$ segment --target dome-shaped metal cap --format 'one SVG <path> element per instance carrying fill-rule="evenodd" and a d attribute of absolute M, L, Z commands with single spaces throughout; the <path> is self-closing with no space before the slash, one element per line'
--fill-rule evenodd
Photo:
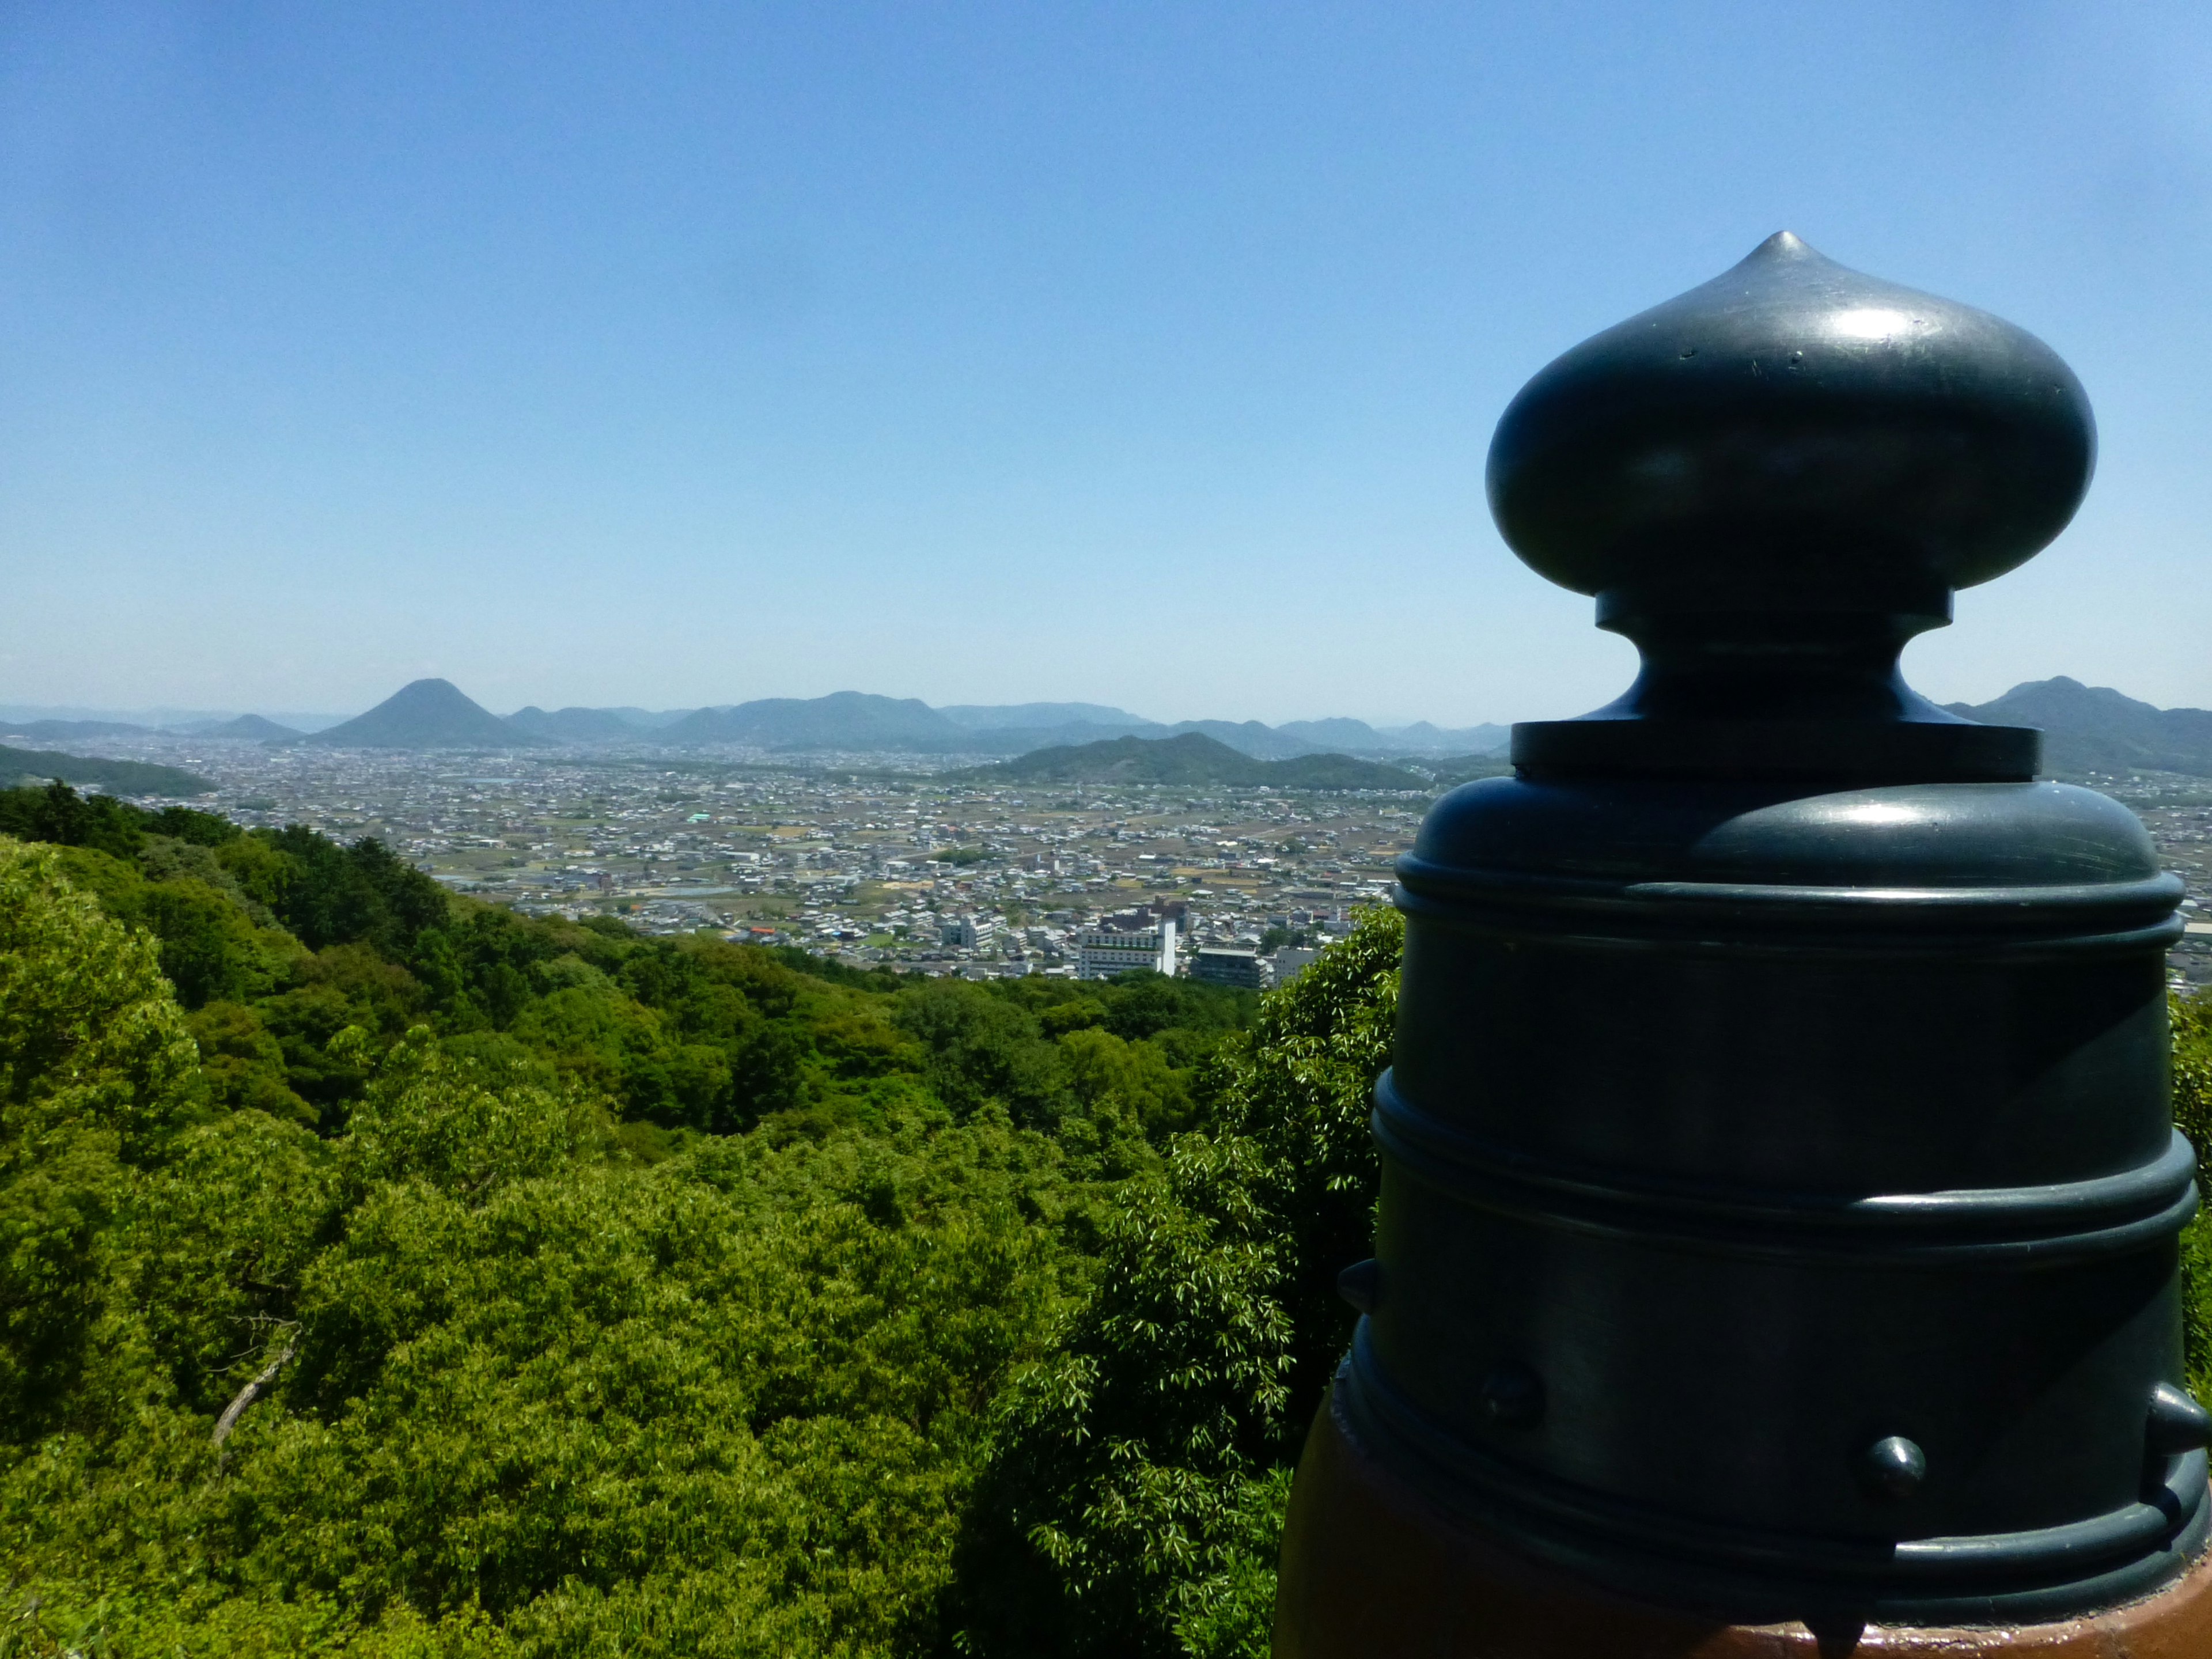
<path fill-rule="evenodd" d="M 2053 351 L 2030 334 L 1986 313 L 1869 277 L 1834 263 L 1784 231 L 1723 276 L 1593 337 L 1553 362 L 1522 390 L 1500 420 L 1487 462 L 1490 504 L 1505 539 L 1530 567 L 1567 588 L 1645 606 L 1910 609 L 1947 601 L 1948 590 L 1986 580 L 2025 562 L 2063 529 L 2084 494 L 2094 461 L 2094 420 L 2081 385 Z"/>

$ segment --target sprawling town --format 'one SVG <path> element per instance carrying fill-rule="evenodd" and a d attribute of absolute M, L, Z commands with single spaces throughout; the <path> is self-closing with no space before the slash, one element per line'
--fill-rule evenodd
<path fill-rule="evenodd" d="M 799 945 L 851 964 L 981 978 L 1033 973 L 1096 976 L 1146 965 L 1261 987 L 1294 973 L 1363 906 L 1381 902 L 1428 800 L 1420 793 L 1054 784 L 1018 787 L 977 780 L 973 765 L 898 755 L 704 758 L 597 751 L 464 753 L 287 746 L 161 734 L 82 745 L 109 756 L 183 766 L 217 785 L 196 803 L 249 825 L 303 823 L 343 841 L 373 836 L 453 888 L 533 915 L 616 914 L 648 933 L 715 929 L 734 938 Z"/>
<path fill-rule="evenodd" d="M 1425 793 L 996 781 L 972 758 L 866 753 L 676 755 L 650 749 L 446 752 L 280 745 L 152 732 L 82 744 L 88 752 L 185 767 L 216 784 L 198 803 L 249 825 L 303 823 L 343 840 L 374 836 L 455 890 L 532 915 L 617 915 L 646 933 L 716 931 L 732 938 L 797 946 L 854 965 L 980 978 L 1036 974 L 1097 977 L 1141 966 L 1263 988 L 1288 979 L 1364 907 L 1388 899 L 1395 857 L 1407 847 L 1430 799 Z M 2185 933 L 2168 959 L 2175 983 L 2212 983 L 2212 782 L 2175 774 L 2092 779 L 2137 811 L 2188 889 Z"/>
<path fill-rule="evenodd" d="M 2142 774 L 2122 777 L 2094 776 L 2090 783 L 2124 801 L 2141 817 L 2156 844 L 2162 864 L 2184 879 L 2189 896 L 2183 900 L 2185 932 L 2168 956 L 2169 981 L 2177 986 L 2203 987 L 2212 983 L 2212 780 L 2172 774 Z"/>

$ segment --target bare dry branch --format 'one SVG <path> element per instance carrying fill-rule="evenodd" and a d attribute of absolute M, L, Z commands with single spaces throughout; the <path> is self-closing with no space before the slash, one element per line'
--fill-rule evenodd
<path fill-rule="evenodd" d="M 246 1382 L 221 1415 L 215 1427 L 210 1443 L 218 1452 L 217 1468 L 221 1469 L 225 1455 L 222 1449 L 242 1413 L 272 1381 L 280 1369 L 294 1354 L 294 1345 L 288 1342 L 252 1379 Z"/>

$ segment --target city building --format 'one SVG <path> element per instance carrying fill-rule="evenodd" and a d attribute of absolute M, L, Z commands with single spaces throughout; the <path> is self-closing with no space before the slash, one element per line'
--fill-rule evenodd
<path fill-rule="evenodd" d="M 1267 968 L 1255 951 L 1207 947 L 1198 950 L 1193 954 L 1190 977 L 1197 981 L 1258 990 L 1267 988 Z"/>
<path fill-rule="evenodd" d="M 1102 979 L 1136 969 L 1148 969 L 1173 976 L 1177 966 L 1177 924 L 1172 918 L 1155 917 L 1147 908 L 1129 915 L 1111 916 L 1078 934 L 1079 979 Z"/>
<path fill-rule="evenodd" d="M 1288 985 L 1321 954 L 1317 948 L 1294 948 L 1286 946 L 1278 951 L 1273 958 L 1273 982 L 1278 987 Z"/>

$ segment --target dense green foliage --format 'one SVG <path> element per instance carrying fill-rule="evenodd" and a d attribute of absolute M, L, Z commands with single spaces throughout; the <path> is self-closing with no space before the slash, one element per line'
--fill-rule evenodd
<path fill-rule="evenodd" d="M 1364 1246 L 1374 1188 L 1364 1099 L 1388 1040 L 1398 938 L 1387 913 L 1270 999 L 1139 975 L 1113 982 L 902 981 L 712 939 L 645 939 L 615 924 L 533 921 L 451 896 L 382 848 L 41 790 L 1 793 L 0 951 L 0 1654 L 1261 1653 L 1287 1472 L 1350 1318 L 1326 1285 Z"/>
<path fill-rule="evenodd" d="M 1263 1653 L 1289 1471 L 1352 1322 L 1333 1277 L 1369 1248 L 1376 1171 L 1365 1117 L 1394 1018 L 1400 933 L 1385 911 L 1266 999 L 1139 974 L 1109 984 L 905 980 L 708 938 L 646 939 L 612 922 L 533 921 L 451 896 L 382 848 L 46 790 L 0 794 L 0 1655 L 428 1656 L 820 1654 L 1229 1656 Z M 2176 1002 L 2176 1119 L 2212 1147 L 2212 1003 Z M 2212 1384 L 2212 1223 L 2188 1237 L 2192 1380 Z"/>
<path fill-rule="evenodd" d="M 2197 1150 L 2199 1192 L 2212 1204 L 2212 992 L 2200 991 L 2193 995 L 2172 998 L 2174 1122 Z M 2185 1334 L 2190 1385 L 2201 1399 L 2212 1400 L 2212 1207 L 2202 1208 L 2183 1237 L 2182 1248 L 2185 1289 Z"/>

